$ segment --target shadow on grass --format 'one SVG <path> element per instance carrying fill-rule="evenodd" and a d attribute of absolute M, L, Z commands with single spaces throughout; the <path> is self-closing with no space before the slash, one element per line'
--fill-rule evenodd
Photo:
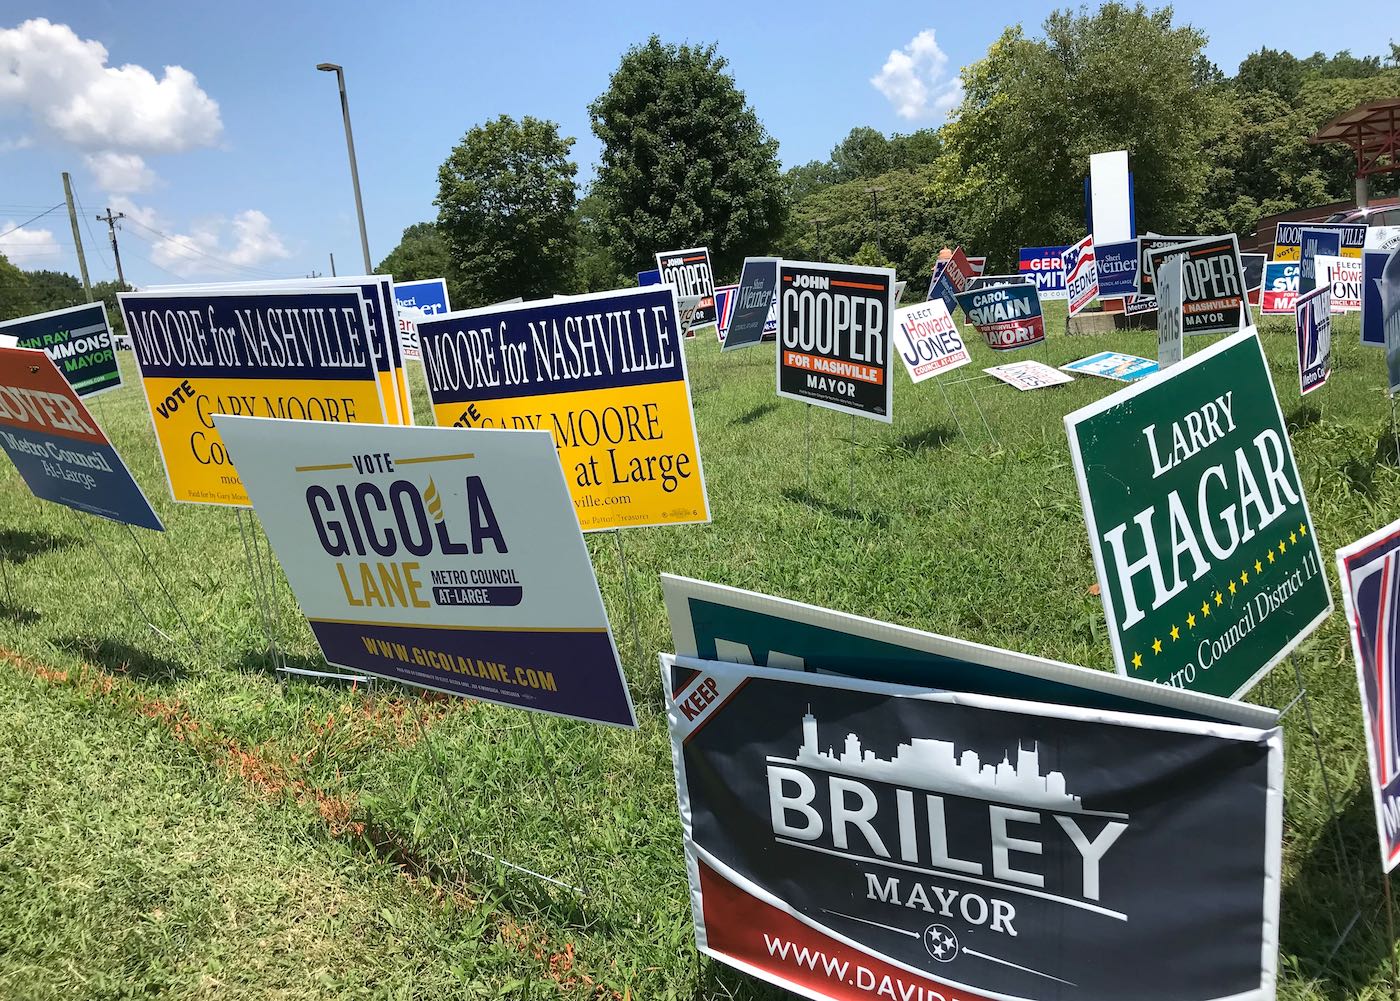
<path fill-rule="evenodd" d="M 1388 980 L 1390 962 L 1381 883 L 1375 875 L 1376 831 L 1371 799 L 1364 789 L 1358 789 L 1336 818 L 1324 823 L 1306 860 L 1294 867 L 1293 874 L 1282 890 L 1280 955 L 1291 960 L 1301 976 L 1313 981 L 1319 995 L 1340 1001 L 1358 997 L 1367 985 Z M 1360 915 L 1338 946 L 1338 940 L 1358 911 Z M 1345 846 L 1345 862 L 1339 841 Z"/>
<path fill-rule="evenodd" d="M 895 440 L 894 444 L 895 448 L 911 454 L 939 448 L 955 440 L 958 436 L 956 430 L 946 425 L 936 425 L 920 431 L 908 433 Z"/>
<path fill-rule="evenodd" d="M 19 625 L 26 625 L 37 621 L 41 616 L 36 610 L 7 601 L 0 601 L 0 619 Z"/>
<path fill-rule="evenodd" d="M 1347 459 L 1340 467 L 1339 471 L 1354 493 L 1360 494 L 1370 499 L 1374 499 L 1376 492 L 1375 474 L 1376 462 L 1366 462 L 1354 456 Z"/>
<path fill-rule="evenodd" d="M 108 637 L 70 636 L 56 641 L 56 645 L 113 674 L 121 674 L 141 682 L 163 684 L 178 681 L 186 677 L 189 671 L 185 665 L 122 641 Z"/>
<path fill-rule="evenodd" d="M 733 424 L 738 425 L 746 425 L 754 423 L 768 414 L 778 410 L 776 402 L 769 401 L 759 405 L 734 419 Z"/>
<path fill-rule="evenodd" d="M 1397 440 L 1397 436 L 1389 427 L 1385 427 L 1377 434 L 1374 452 L 1374 460 L 1377 464 L 1381 464 L 1393 467 L 1400 466 L 1400 440 Z"/>
<path fill-rule="evenodd" d="M 69 536 L 55 535 L 46 531 L 33 531 L 25 529 L 0 529 L 0 557 L 13 564 L 20 564 L 33 557 L 73 545 L 76 540 Z"/>
<path fill-rule="evenodd" d="M 1287 417 L 1287 425 L 1291 435 L 1310 427 L 1320 422 L 1322 418 L 1321 408 L 1309 402 L 1301 402 Z"/>
<path fill-rule="evenodd" d="M 861 522 L 883 528 L 888 526 L 889 522 L 888 516 L 879 511 L 863 511 L 817 496 L 802 488 L 786 488 L 780 494 L 788 501 L 821 511 L 845 520 Z"/>
<path fill-rule="evenodd" d="M 243 650 L 233 665 L 239 672 L 262 675 L 274 680 L 322 686 L 349 687 L 357 682 L 334 677 L 319 677 L 315 675 L 340 675 L 347 679 L 360 676 L 357 672 L 328 664 L 322 656 L 290 653 L 282 650 L 276 659 L 267 649 L 261 648 Z M 284 673 L 278 670 L 278 666 L 284 666 L 294 672 L 314 672 L 314 674 Z"/>

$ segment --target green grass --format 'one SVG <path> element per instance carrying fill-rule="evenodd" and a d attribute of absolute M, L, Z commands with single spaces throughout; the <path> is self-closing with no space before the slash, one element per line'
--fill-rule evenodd
<path fill-rule="evenodd" d="M 233 512 L 170 502 L 143 402 L 133 386 L 103 398 L 94 408 L 168 525 L 164 537 L 140 536 L 197 636 L 191 646 L 126 531 L 32 499 L 8 463 L 0 471 L 0 546 L 8 556 L 0 600 L 0 643 L 29 662 L 0 661 L 0 997 L 168 996 L 773 998 L 783 995 L 695 956 L 656 655 L 670 646 L 657 573 L 686 574 L 1107 670 L 1110 654 L 1061 416 L 1119 387 L 1094 377 L 1027 394 L 987 380 L 949 388 L 911 386 L 899 365 L 891 427 L 775 399 L 770 345 L 722 357 L 711 339 L 687 346 L 713 524 L 629 531 L 622 537 L 637 615 L 635 644 L 615 536 L 588 537 L 641 719 L 637 733 L 600 728 L 472 703 L 276 679 L 263 652 L 262 625 Z M 1390 995 L 1385 917 L 1350 649 L 1339 612 L 1303 648 L 1300 659 L 1340 815 L 1333 825 L 1301 705 L 1288 714 L 1282 997 L 1379 998 Z M 1264 324 L 1264 346 L 1287 415 L 1324 554 L 1397 516 L 1400 485 L 1380 352 L 1358 347 L 1355 316 L 1335 322 L 1333 382 L 1300 401 L 1290 321 Z M 1065 338 L 1062 311 L 1051 313 L 1049 345 L 1001 357 L 975 344 L 975 368 L 1026 356 L 1060 364 L 1106 348 L 1155 357 L 1153 333 Z M 283 641 L 295 666 L 318 666 L 318 654 L 280 575 L 277 599 Z M 583 900 L 490 862 L 490 854 L 587 887 Z M 1285 665 L 1251 696 L 1281 707 L 1297 692 Z M 151 632 L 122 596 L 123 582 L 172 641 Z M 1330 963 L 1327 954 L 1360 900 L 1361 920 Z M 418 414 L 430 412 L 415 369 Z M 422 741 L 413 713 L 424 714 L 430 738 Z"/>

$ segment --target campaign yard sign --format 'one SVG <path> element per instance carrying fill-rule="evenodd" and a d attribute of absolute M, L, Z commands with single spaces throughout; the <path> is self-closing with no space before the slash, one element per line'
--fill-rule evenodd
<path fill-rule="evenodd" d="M 806 997 L 861 1001 L 873 998 L 1095 1001 L 1267 1001 L 1276 987 L 1283 800 L 1283 732 L 886 684 L 856 679 L 665 656 L 662 668 L 697 947 L 707 956 Z"/>
<path fill-rule="evenodd" d="M 894 341 L 894 287 L 896 279 L 893 269 L 783 260 L 779 265 L 779 319 L 780 343 L 777 355 L 777 395 L 888 423 L 892 422 L 890 354 Z"/>
<path fill-rule="evenodd" d="M 1136 240 L 1095 245 L 1097 273 L 1100 297 L 1108 298 L 1137 294 L 1138 251 Z"/>
<path fill-rule="evenodd" d="M 1142 296 L 1155 296 L 1155 281 L 1151 255 L 1159 251 L 1196 241 L 1199 237 L 1189 236 L 1163 236 L 1151 234 L 1137 238 L 1138 259 L 1137 274 L 1137 295 Z M 1164 254 L 1159 259 L 1166 259 Z"/>
<path fill-rule="evenodd" d="M 5 347 L 0 348 L 0 443 L 34 496 L 113 521 L 162 532 L 162 523 L 121 458 L 74 389 L 43 350 Z"/>
<path fill-rule="evenodd" d="M 709 512 L 691 402 L 674 286 L 663 284 L 563 298 L 502 305 L 459 312 L 420 324 L 424 369 L 436 423 L 442 426 L 551 430 L 583 531 L 709 521 Z"/>
<path fill-rule="evenodd" d="M 971 357 L 951 316 L 941 300 L 936 300 L 897 309 L 895 313 L 896 346 L 912 381 L 916 384 L 935 375 L 956 369 L 970 363 Z"/>
<path fill-rule="evenodd" d="M 1145 682 L 1123 676 L 922 631 L 768 595 L 664 573 L 660 576 L 675 652 L 683 656 L 822 674 L 837 674 L 869 680 L 1084 707 L 1267 727 L 1277 723 L 1277 710 Z"/>
<path fill-rule="evenodd" d="M 1326 283 L 1299 297 L 1295 306 L 1295 324 L 1297 345 L 1300 392 L 1304 396 L 1326 383 L 1331 373 L 1331 289 Z"/>
<path fill-rule="evenodd" d="M 1339 256 L 1341 251 L 1341 236 L 1336 230 L 1307 227 L 1301 229 L 1302 246 L 1300 256 L 1299 288 L 1300 294 L 1310 291 L 1318 285 L 1317 257 Z"/>
<path fill-rule="evenodd" d="M 1398 255 L 1400 251 L 1366 249 L 1362 257 L 1363 271 L 1361 321 L 1361 342 L 1363 346 L 1383 347 L 1387 344 L 1384 318 L 1384 302 L 1382 296 L 1382 283 L 1388 263 Z M 1391 278 L 1394 288 L 1390 301 L 1395 302 L 1400 296 L 1400 272 Z"/>
<path fill-rule="evenodd" d="M 1022 361 L 986 368 L 983 372 L 1021 391 L 1025 391 L 1067 384 L 1074 381 L 1073 377 L 1039 361 Z"/>
<path fill-rule="evenodd" d="M 966 291 L 973 291 L 995 285 L 1012 284 L 1034 284 L 1034 280 L 1031 276 L 1018 274 L 1014 275 L 978 275 L 969 282 Z"/>
<path fill-rule="evenodd" d="M 1329 615 L 1332 602 L 1291 445 L 1258 336 L 1244 330 L 1188 357 L 1157 378 L 1138 383 L 1064 417 L 1114 655 L 1120 673 L 1229 698 L 1241 696 Z"/>
<path fill-rule="evenodd" d="M 716 286 L 715 295 L 716 323 L 716 335 L 718 340 L 722 345 L 732 320 L 735 304 L 735 293 L 738 287 L 737 285 Z"/>
<path fill-rule="evenodd" d="M 1244 272 L 1244 278 L 1247 297 L 1251 305 L 1258 305 L 1260 300 L 1260 292 L 1264 278 L 1264 269 L 1268 259 L 1267 255 L 1262 253 L 1241 253 L 1240 257 Z"/>
<path fill-rule="evenodd" d="M 634 727 L 632 705 L 586 546 L 578 528 L 551 438 L 546 431 L 507 432 L 395 427 L 351 427 L 220 415 L 217 422 L 290 585 L 328 663 L 429 689 L 577 719 Z"/>
<path fill-rule="evenodd" d="M 1366 224 L 1332 224 L 1312 222 L 1281 222 L 1276 225 L 1276 235 L 1272 256 L 1273 261 L 1300 262 L 1304 243 L 1303 229 L 1335 234 L 1340 256 L 1359 257 L 1366 242 L 1368 228 Z"/>
<path fill-rule="evenodd" d="M 942 267 L 939 277 L 956 292 L 960 293 L 966 290 L 972 280 L 980 274 L 980 270 L 975 270 L 961 247 L 957 247 L 946 261 L 941 262 Z"/>
<path fill-rule="evenodd" d="M 1022 247 L 1019 252 L 1019 272 L 1033 279 L 1040 297 L 1046 299 L 1065 299 L 1068 295 L 1066 288 L 1063 255 L 1070 248 L 1066 246 L 1048 246 L 1044 247 Z"/>
<path fill-rule="evenodd" d="M 1155 276 L 1157 295 L 1158 364 L 1160 369 L 1166 369 L 1182 360 L 1184 349 L 1182 259 L 1178 256 L 1172 256 L 1162 263 Z"/>
<path fill-rule="evenodd" d="M 1270 261 L 1265 267 L 1263 284 L 1260 297 L 1260 312 L 1267 315 L 1292 315 L 1299 288 L 1299 274 L 1301 265 L 1296 262 Z"/>
<path fill-rule="evenodd" d="M 989 347 L 997 351 L 1013 350 L 1041 343 L 1045 340 L 1044 320 L 1039 294 L 1035 286 L 1026 284 L 989 287 L 959 294 L 957 300 L 968 320 L 984 337 Z"/>
<path fill-rule="evenodd" d="M 1086 374 L 1121 382 L 1132 383 L 1154 374 L 1160 369 L 1157 361 L 1112 351 L 1104 351 L 1061 366 L 1062 369 L 1079 374 Z"/>
<path fill-rule="evenodd" d="M 436 278 L 393 283 L 393 292 L 397 310 L 400 345 L 404 359 L 421 360 L 416 324 L 423 319 L 451 312 L 450 299 L 445 279 Z"/>
<path fill-rule="evenodd" d="M 1244 275 L 1235 234 L 1230 234 L 1148 251 L 1149 270 L 1154 273 L 1169 257 L 1181 258 L 1182 324 L 1184 336 L 1217 333 L 1232 333 L 1247 325 L 1248 313 Z"/>
<path fill-rule="evenodd" d="M 1400 388 L 1400 249 L 1390 254 L 1376 283 L 1382 336 L 1387 358 L 1388 387 L 1392 397 Z"/>
<path fill-rule="evenodd" d="M 724 338 L 723 350 L 728 351 L 752 346 L 760 343 L 765 333 L 768 319 L 776 304 L 778 258 L 745 258 L 734 308 L 734 314 Z"/>
<path fill-rule="evenodd" d="M 1072 317 L 1080 312 L 1099 296 L 1099 287 L 1095 252 L 1092 234 L 1062 252 L 1061 263 L 1065 278 L 1068 303 L 1068 315 Z"/>
<path fill-rule="evenodd" d="M 1400 623 L 1400 522 L 1396 522 L 1336 552 L 1336 559 L 1360 693 L 1375 814 L 1383 871 L 1390 872 L 1400 861 L 1400 730 L 1400 673 L 1397 669 L 1397 627 Z"/>
<path fill-rule="evenodd" d="M 248 497 L 217 430 L 213 414 L 224 413 L 316 421 L 367 424 L 384 424 L 383 377 L 376 365 L 364 299 L 357 288 L 302 288 L 289 291 L 240 289 L 121 293 L 119 298 L 173 499 L 180 502 L 248 506 Z"/>
<path fill-rule="evenodd" d="M 1329 287 L 1331 292 L 1331 308 L 1333 313 L 1359 312 L 1361 305 L 1361 289 L 1363 278 L 1363 260 L 1336 256 L 1319 256 L 1315 263 L 1317 269 L 1318 285 Z"/>
<path fill-rule="evenodd" d="M 698 296 L 699 300 L 692 324 L 696 329 L 716 323 L 716 313 L 714 300 L 715 286 L 709 251 L 704 247 L 655 254 L 662 284 L 670 284 L 675 287 L 679 298 Z"/>
<path fill-rule="evenodd" d="M 0 322 L 0 336 L 14 336 L 16 347 L 42 349 L 53 361 L 78 396 L 86 398 L 120 387 L 122 383 L 104 303 L 100 301 Z"/>

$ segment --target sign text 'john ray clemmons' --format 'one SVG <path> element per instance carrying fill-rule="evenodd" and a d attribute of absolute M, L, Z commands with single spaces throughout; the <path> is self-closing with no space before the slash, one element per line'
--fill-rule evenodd
<path fill-rule="evenodd" d="M 780 341 L 777 356 L 777 395 L 885 422 L 892 422 L 892 393 L 890 354 L 892 349 L 895 274 L 892 269 L 782 260 L 780 264 L 778 302 Z"/>
<path fill-rule="evenodd" d="M 1330 614 L 1331 600 L 1291 444 L 1258 337 L 1251 331 L 1231 336 L 1191 356 L 1164 372 L 1065 417 L 1115 661 L 1123 674 L 1223 696 L 1239 697 Z"/>
<path fill-rule="evenodd" d="M 212 419 L 218 413 L 345 423 L 383 423 L 381 380 L 371 351 L 364 302 L 355 289 L 301 289 L 296 291 L 211 289 L 181 292 L 122 293 L 119 298 L 171 490 L 175 501 L 247 506 L 248 499 Z"/>
<path fill-rule="evenodd" d="M 1104 711 L 665 656 L 663 671 L 697 942 L 702 952 L 756 976 L 812 998 L 864 1001 L 873 998 L 1094 1001 L 1269 1001 L 1275 990 L 1282 821 L 1282 731 Z"/>
<path fill-rule="evenodd" d="M 291 586 L 328 663 L 435 690 L 580 719 L 629 726 L 635 721 L 591 563 L 547 432 L 461 431 L 441 428 L 357 427 L 220 416 L 217 421 Z"/>
<path fill-rule="evenodd" d="M 610 292 L 468 310 L 418 324 L 425 375 L 439 426 L 546 430 L 551 431 L 583 531 L 708 521 L 709 513 L 690 398 L 674 288 L 664 284 Z"/>
<path fill-rule="evenodd" d="M 16 347 L 42 349 L 52 360 L 79 397 L 88 398 L 121 386 L 122 381 L 104 303 L 100 301 L 0 322 L 0 336 L 16 337 Z"/>

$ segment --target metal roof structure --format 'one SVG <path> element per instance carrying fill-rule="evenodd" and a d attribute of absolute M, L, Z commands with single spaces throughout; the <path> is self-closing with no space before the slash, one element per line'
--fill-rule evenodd
<path fill-rule="evenodd" d="M 1309 141 L 1313 144 L 1342 143 L 1352 148 L 1356 156 L 1358 177 L 1365 177 L 1400 170 L 1400 98 L 1388 98 L 1365 103 L 1338 116 L 1323 126 Z"/>

